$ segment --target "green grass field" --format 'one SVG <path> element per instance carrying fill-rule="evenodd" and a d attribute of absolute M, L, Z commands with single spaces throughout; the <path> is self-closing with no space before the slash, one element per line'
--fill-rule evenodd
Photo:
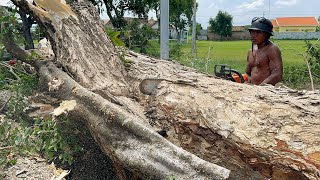
<path fill-rule="evenodd" d="M 234 69 L 244 72 L 248 50 L 251 48 L 251 41 L 247 40 L 241 41 L 197 41 L 197 60 L 200 67 L 208 58 L 210 65 L 208 71 L 210 73 L 215 64 L 228 64 Z M 303 66 L 305 63 L 303 56 L 299 55 L 300 54 L 306 55 L 306 46 L 304 40 L 276 40 L 272 41 L 279 46 L 282 52 L 282 55 L 284 66 L 294 65 L 297 66 Z M 191 58 L 191 53 L 192 45 L 190 40 L 188 44 L 183 44 L 182 47 L 183 54 L 187 54 Z M 190 65 L 190 60 L 184 60 L 183 58 L 179 60 L 182 64 Z M 315 40 L 310 42 L 316 42 Z M 203 63 L 199 62 L 203 60 Z M 211 48 L 209 52 L 210 46 Z"/>

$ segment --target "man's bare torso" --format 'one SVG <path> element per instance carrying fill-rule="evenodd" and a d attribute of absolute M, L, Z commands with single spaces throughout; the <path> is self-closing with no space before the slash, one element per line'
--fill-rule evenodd
<path fill-rule="evenodd" d="M 273 54 L 275 48 L 279 48 L 277 46 L 270 42 L 267 45 L 260 49 L 254 49 L 252 53 L 251 49 L 248 53 L 248 63 L 249 67 L 251 70 L 251 74 L 249 74 L 251 77 L 250 82 L 253 84 L 259 85 L 260 84 L 271 75 L 272 71 L 273 70 L 269 68 L 273 66 L 269 56 Z"/>

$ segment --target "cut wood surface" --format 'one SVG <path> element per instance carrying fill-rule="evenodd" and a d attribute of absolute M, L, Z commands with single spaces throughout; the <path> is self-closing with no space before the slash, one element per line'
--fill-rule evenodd
<path fill-rule="evenodd" d="M 247 173 L 256 174 L 253 172 L 258 170 L 261 174 L 251 179 L 257 179 L 261 175 L 265 177 L 276 179 L 282 177 L 304 179 L 319 179 L 320 125 L 320 91 L 299 91 L 283 87 L 263 86 L 256 86 L 236 83 L 218 79 L 198 73 L 192 70 L 174 63 L 150 58 L 141 55 L 137 57 L 131 56 L 133 64 L 130 73 L 132 79 L 158 78 L 163 79 L 151 95 L 145 95 L 145 105 L 150 124 L 156 129 L 167 134 L 167 139 L 209 161 L 214 162 L 230 169 L 232 177 L 246 179 Z"/>
<path fill-rule="evenodd" d="M 125 179 L 123 165 L 146 179 L 165 179 L 172 176 L 178 179 L 256 179 L 320 179 L 320 91 L 298 91 L 287 88 L 278 88 L 271 86 L 256 86 L 245 84 L 238 84 L 199 73 L 194 70 L 170 61 L 159 60 L 130 52 L 125 52 L 123 57 L 131 62 L 129 67 L 125 68 L 117 50 L 104 32 L 94 8 L 85 1 L 79 1 L 69 5 L 63 4 L 58 0 L 54 0 L 57 6 L 39 1 L 33 5 L 24 0 L 11 0 L 18 6 L 35 17 L 40 25 L 46 29 L 46 36 L 50 41 L 55 57 L 54 62 L 36 61 L 39 77 L 44 90 L 61 100 L 76 102 L 74 108 L 69 109 L 68 115 L 75 121 L 82 120 L 87 123 L 92 135 L 103 151 L 113 160 L 120 179 Z M 144 79 L 154 79 L 155 85 L 144 95 L 140 90 Z"/>

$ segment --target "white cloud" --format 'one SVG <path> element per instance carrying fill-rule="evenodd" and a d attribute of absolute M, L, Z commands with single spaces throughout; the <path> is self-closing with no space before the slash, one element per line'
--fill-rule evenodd
<path fill-rule="evenodd" d="M 210 9 L 216 7 L 216 4 L 215 3 L 211 3 L 208 7 Z"/>
<path fill-rule="evenodd" d="M 292 6 L 297 4 L 298 2 L 298 0 L 277 0 L 275 3 L 275 5 L 286 6 Z"/>
<path fill-rule="evenodd" d="M 264 5 L 264 0 L 256 0 L 258 1 L 254 1 L 250 3 L 244 3 L 238 6 L 237 9 L 245 11 L 249 11 L 256 10 L 263 7 Z"/>
<path fill-rule="evenodd" d="M 10 0 L 0 0 L 0 5 L 4 6 L 8 6 L 10 2 L 8 1 Z"/>

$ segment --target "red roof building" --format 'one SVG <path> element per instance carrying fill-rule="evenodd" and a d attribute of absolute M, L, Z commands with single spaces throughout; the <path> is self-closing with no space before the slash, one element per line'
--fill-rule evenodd
<path fill-rule="evenodd" d="M 318 25 L 319 27 L 319 22 L 317 21 L 315 17 L 279 17 L 272 20 L 272 23 L 274 27 L 273 30 L 275 32 L 315 32 L 317 27 Z"/>

